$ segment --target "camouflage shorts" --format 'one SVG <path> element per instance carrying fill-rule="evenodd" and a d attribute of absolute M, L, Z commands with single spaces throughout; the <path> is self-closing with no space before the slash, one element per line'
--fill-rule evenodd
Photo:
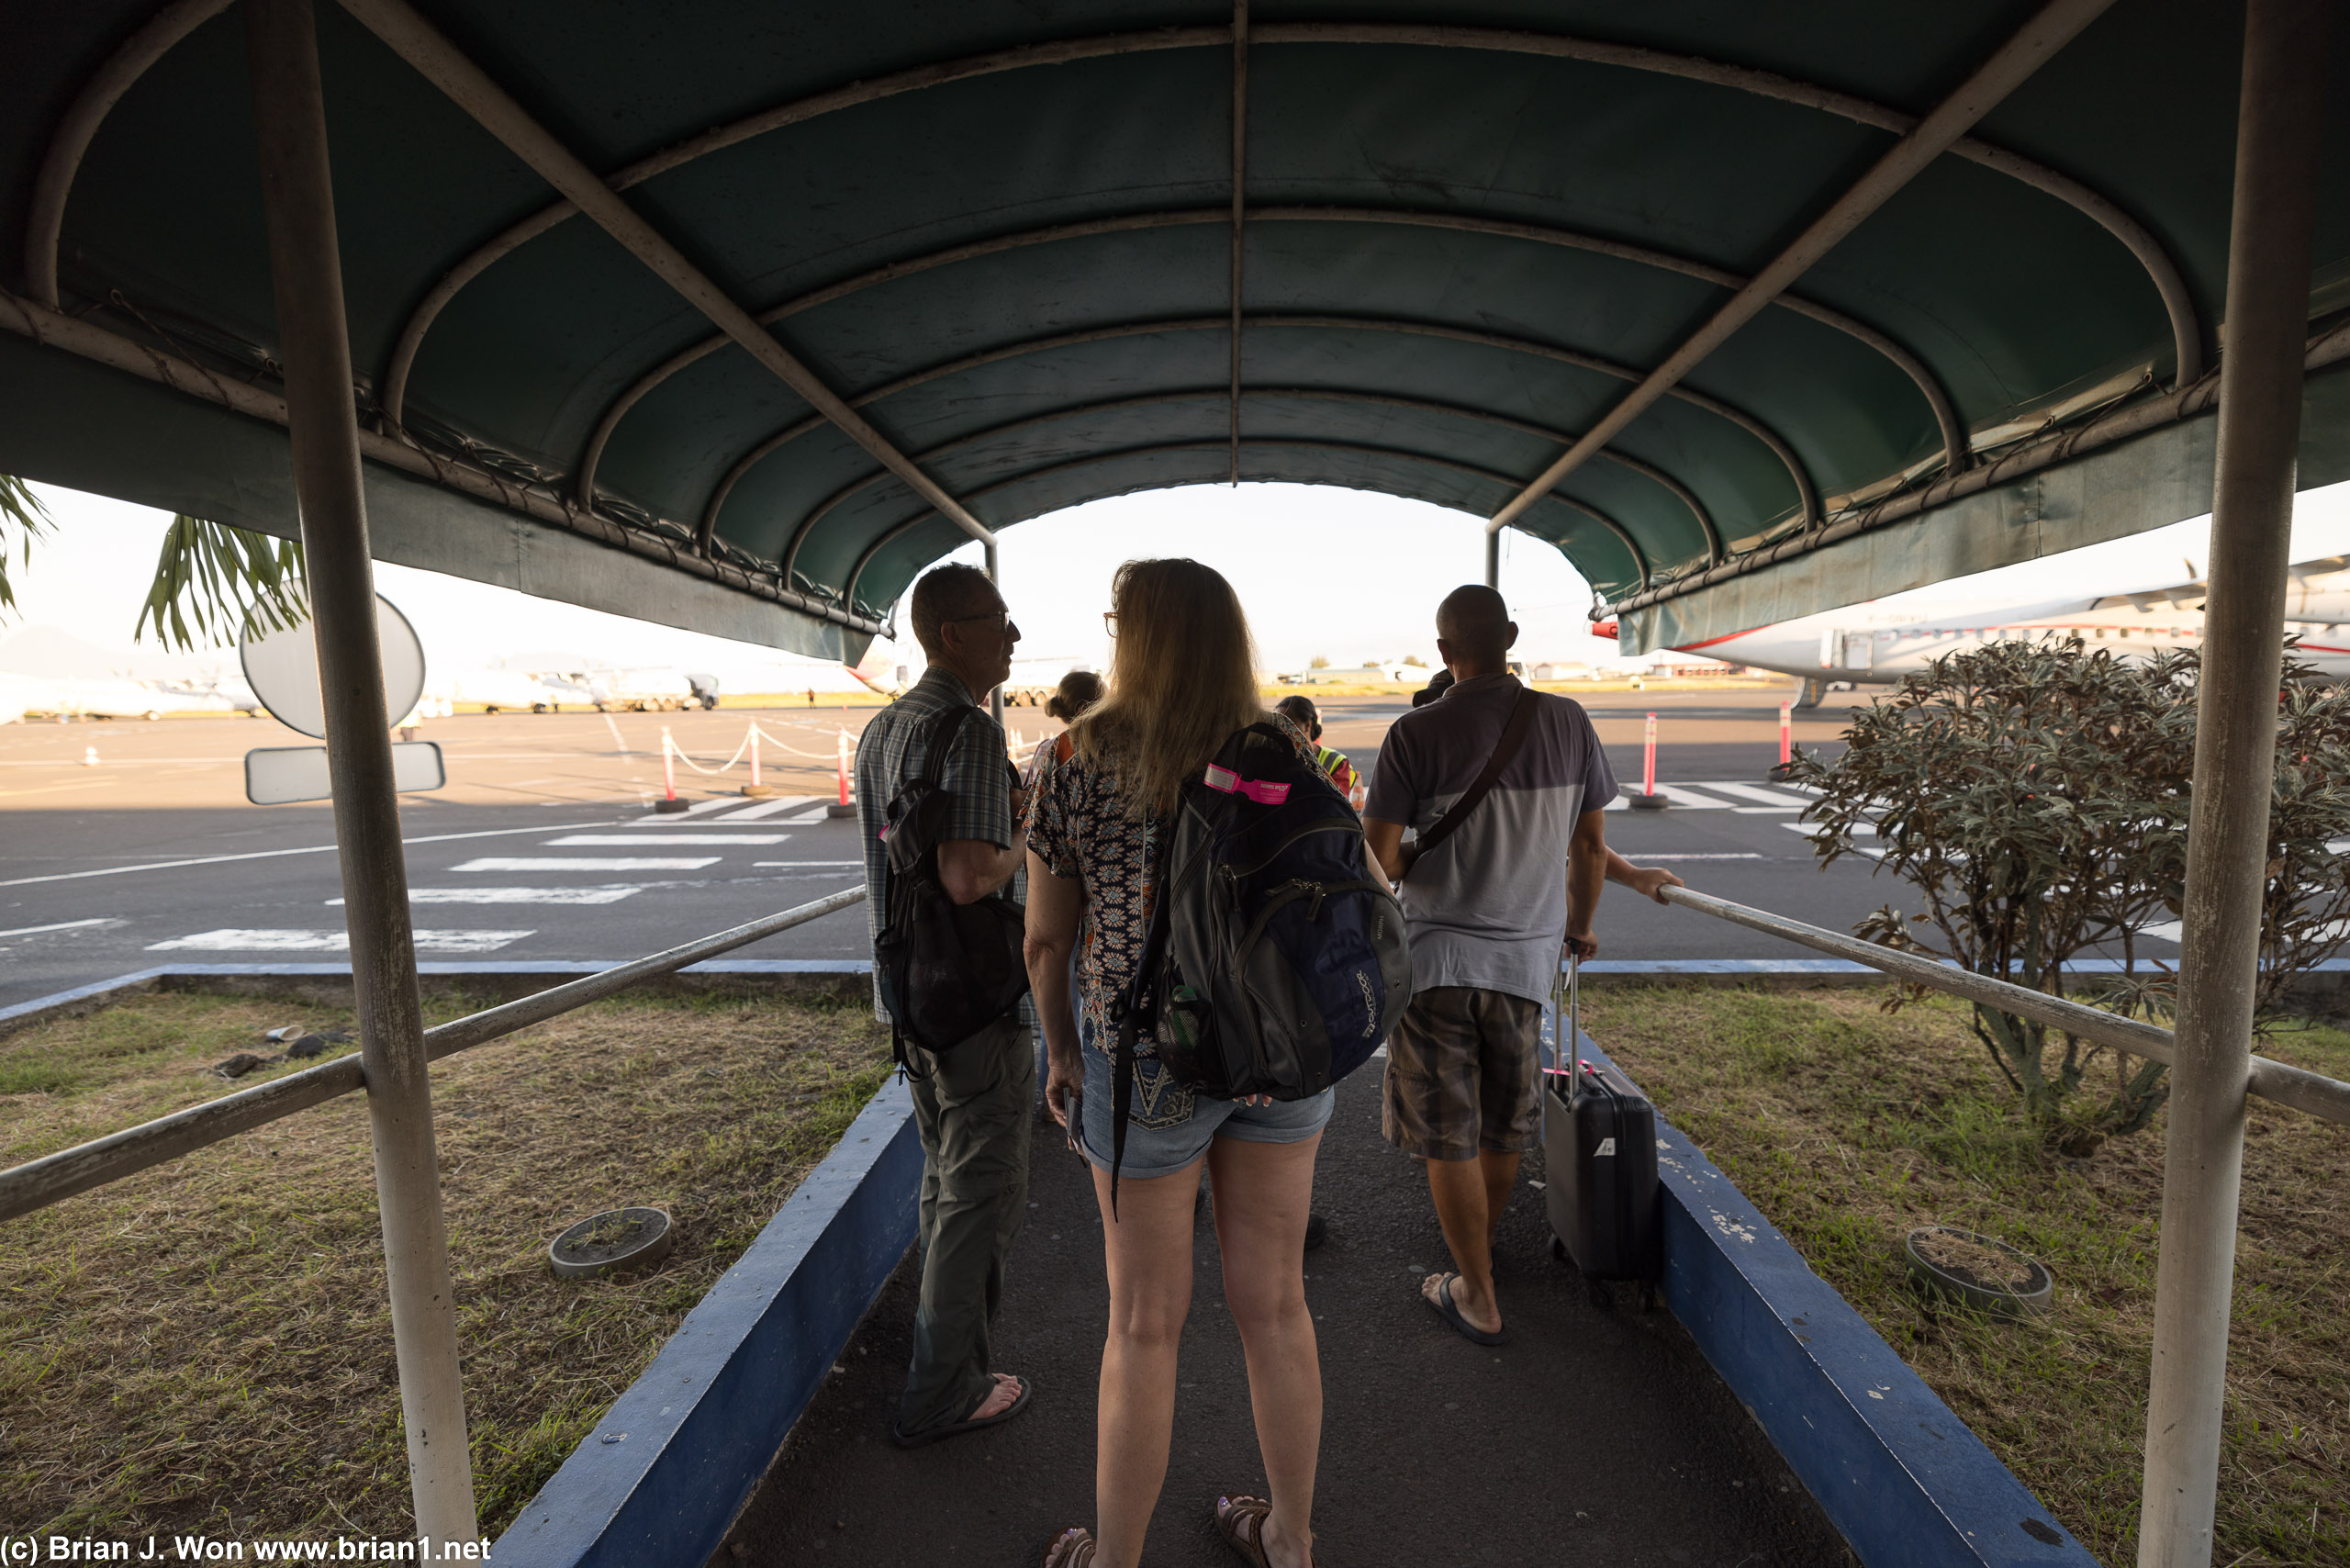
<path fill-rule="evenodd" d="M 1417 991 L 1389 1040 L 1383 1087 L 1382 1131 L 1389 1143 L 1419 1158 L 1458 1161 L 1474 1158 L 1480 1149 L 1518 1153 L 1537 1148 L 1540 1130 L 1537 1053 L 1541 1004 L 1506 993 L 1469 987 L 1438 987 Z"/>

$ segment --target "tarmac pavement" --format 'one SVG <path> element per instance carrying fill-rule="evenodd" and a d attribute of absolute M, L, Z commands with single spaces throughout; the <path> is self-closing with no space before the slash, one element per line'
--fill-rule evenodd
<path fill-rule="evenodd" d="M 450 785 L 400 801 L 421 958 L 621 961 L 834 891 L 856 881 L 859 849 L 853 823 L 825 816 L 840 734 L 855 736 L 877 708 L 872 706 L 646 714 L 469 715 L 425 723 L 420 737 L 442 745 Z M 322 961 L 341 956 L 342 921 L 331 815 L 325 804 L 256 808 L 241 801 L 245 748 L 311 744 L 270 720 L 167 719 L 0 727 L 0 1004 L 17 1002 L 164 962 Z M 1637 862 L 1670 865 L 1692 885 L 1840 929 L 1899 890 L 1852 860 L 1820 872 L 1791 823 L 1802 798 L 1763 781 L 1777 754 L 1777 688 L 1591 694 L 1585 699 L 1621 779 L 1637 782 L 1644 713 L 1661 713 L 1660 776 L 1677 801 L 1662 813 L 1610 812 L 1610 841 Z M 1636 900 L 1617 888 L 1602 903 L 1599 935 L 1606 958 L 1796 958 L 1802 951 L 1765 935 Z M 655 814 L 663 728 L 706 767 L 726 762 L 757 721 L 765 778 L 782 797 L 744 799 L 744 762 L 711 777 L 678 766 L 678 790 L 698 806 L 684 817 Z M 864 912 L 851 909 L 741 951 L 742 958 L 851 958 L 868 955 Z M 1326 740 L 1370 767 L 1387 725 L 1407 707 L 1391 698 L 1326 700 Z M 1798 744 L 1833 745 L 1842 712 L 1825 709 L 1798 719 Z M 1012 709 L 1007 721 L 1025 744 L 1058 728 L 1034 710 Z"/>
<path fill-rule="evenodd" d="M 1378 1135 L 1380 1061 L 1344 1081 L 1318 1160 L 1315 1207 L 1329 1216 L 1329 1240 L 1306 1257 L 1307 1294 L 1316 1322 L 1326 1402 L 1315 1515 L 1319 1568 L 1450 1568 L 1469 1564 L 1827 1568 L 1852 1562 L 1833 1529 L 1668 1312 L 1595 1308 L 1579 1276 L 1549 1257 L 1539 1153 L 1530 1157 L 1500 1232 L 1498 1288 L 1511 1342 L 1495 1350 L 1472 1346 L 1438 1320 L 1416 1294 L 1423 1271 L 1449 1267 L 1422 1175 Z M 1107 1305 L 1098 1209 L 1086 1163 L 1046 1126 L 1036 1137 L 1026 1229 L 1014 1247 L 994 1336 L 996 1368 L 1035 1379 L 1032 1407 L 1007 1426 L 907 1452 L 886 1438 L 906 1372 L 915 1288 L 911 1254 L 861 1326 L 711 1562 L 713 1568 L 803 1568 L 811 1563 L 1038 1565 L 1053 1535 L 1092 1519 L 1096 1388 Z M 1183 1337 L 1170 1465 L 1144 1559 L 1153 1568 L 1226 1568 L 1235 1562 L 1209 1524 L 1217 1495 L 1264 1491 L 1239 1341 L 1222 1301 L 1217 1247 L 1204 1218 L 1196 1231 L 1193 1304 Z"/>

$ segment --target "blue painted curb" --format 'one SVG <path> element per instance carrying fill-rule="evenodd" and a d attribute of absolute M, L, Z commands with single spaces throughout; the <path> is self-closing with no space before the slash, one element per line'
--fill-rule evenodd
<path fill-rule="evenodd" d="M 1820 1278 L 1723 1172 L 1660 1116 L 1658 1161 L 1664 1193 L 1662 1297 L 1723 1381 L 1740 1400 L 1863 1562 L 1876 1568 L 2096 1568 L 2098 1562 L 1834 1289 Z M 1599 1062 L 1610 1059 L 1588 1036 L 1579 1036 L 1581 1054 Z"/>
<path fill-rule="evenodd" d="M 661 1350 L 493 1548 L 493 1560 L 504 1568 L 643 1568 L 655 1564 L 699 1565 L 709 1558 L 914 1237 L 923 1159 L 908 1089 L 895 1078 L 874 1097 L 827 1158 L 806 1178 L 740 1260 L 717 1282 Z"/>

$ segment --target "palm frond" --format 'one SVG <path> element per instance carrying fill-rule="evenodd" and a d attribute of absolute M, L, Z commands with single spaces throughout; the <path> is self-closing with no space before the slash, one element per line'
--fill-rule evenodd
<path fill-rule="evenodd" d="M 133 636 L 142 638 L 151 619 L 157 638 L 168 646 L 189 652 L 203 646 L 227 646 L 247 636 L 297 625 L 309 615 L 302 544 L 184 515 L 175 516 L 165 535 L 156 569 Z"/>
<path fill-rule="evenodd" d="M 12 551 L 20 562 L 29 564 L 33 541 L 54 527 L 43 504 L 26 481 L 14 476 L 0 475 L 0 614 L 15 610 L 17 603 L 9 572 L 9 561 Z"/>

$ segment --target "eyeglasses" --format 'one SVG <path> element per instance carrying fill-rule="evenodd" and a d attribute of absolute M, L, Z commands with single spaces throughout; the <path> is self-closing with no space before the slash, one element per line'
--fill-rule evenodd
<path fill-rule="evenodd" d="M 1118 612 L 1113 610 L 1102 612 L 1106 634 L 1113 638 L 1117 635 Z"/>
<path fill-rule="evenodd" d="M 1002 621 L 1001 630 L 1003 634 L 1014 637 L 1018 636 L 1018 628 L 1007 610 L 999 610 L 961 617 L 946 618 L 945 624 L 954 624 L 979 621 Z"/>

